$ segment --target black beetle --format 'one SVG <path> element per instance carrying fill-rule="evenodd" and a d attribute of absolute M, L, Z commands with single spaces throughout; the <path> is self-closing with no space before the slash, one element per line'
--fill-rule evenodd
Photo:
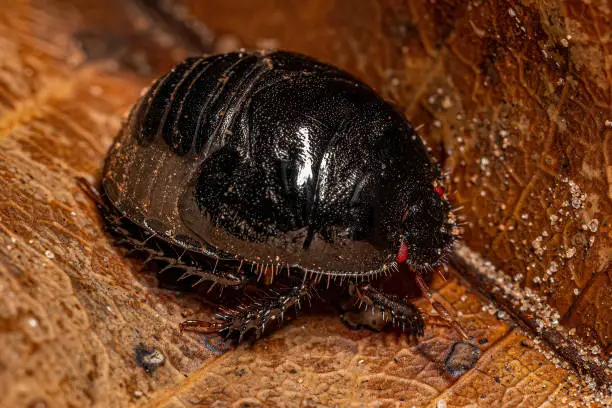
<path fill-rule="evenodd" d="M 322 279 L 340 281 L 359 301 L 384 313 L 396 326 L 422 336 L 425 323 L 420 311 L 405 299 L 385 294 L 372 286 L 379 277 L 398 271 L 400 264 L 412 266 L 419 287 L 444 319 L 466 339 L 466 334 L 439 303 L 433 300 L 422 275 L 441 265 L 452 246 L 458 229 L 443 187 L 439 167 L 430 160 L 425 145 L 402 114 L 363 83 L 342 70 L 303 55 L 284 51 L 240 52 L 187 59 L 153 83 L 131 111 L 106 160 L 102 183 L 102 195 L 96 196 L 112 231 L 134 250 L 147 252 L 150 259 L 165 261 L 165 269 L 183 269 L 184 275 L 226 287 L 241 288 L 260 281 L 274 285 L 266 296 L 220 312 L 215 322 L 187 321 L 180 326 L 242 336 L 253 328 L 258 338 L 270 321 L 282 321 L 285 311 L 300 302 Z"/>

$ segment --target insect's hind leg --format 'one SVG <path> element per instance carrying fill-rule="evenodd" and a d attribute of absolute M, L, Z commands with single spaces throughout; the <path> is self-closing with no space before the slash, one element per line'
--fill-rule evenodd
<path fill-rule="evenodd" d="M 405 300 L 393 295 L 386 294 L 374 288 L 368 283 L 363 283 L 358 285 L 353 284 L 348 290 L 356 297 L 360 307 L 371 307 L 382 312 L 383 320 L 388 321 L 390 320 L 394 327 L 399 327 L 403 333 L 408 328 L 413 335 L 417 337 L 423 336 L 425 324 L 422 314 L 418 308 Z"/>
<path fill-rule="evenodd" d="M 417 284 L 425 297 L 431 304 L 434 309 L 439 314 L 441 318 L 449 324 L 465 341 L 469 340 L 469 337 L 465 331 L 457 321 L 453 318 L 445 307 L 439 302 L 433 299 L 433 295 L 425 281 L 422 276 L 420 272 L 416 271 L 415 275 Z"/>
<path fill-rule="evenodd" d="M 291 308 L 300 308 L 302 299 L 310 297 L 311 284 L 300 280 L 293 285 L 269 289 L 264 296 L 254 299 L 250 299 L 233 308 L 221 308 L 215 316 L 216 321 L 186 320 L 180 324 L 181 333 L 185 329 L 212 333 L 217 332 L 227 338 L 237 334 L 239 344 L 247 332 L 254 329 L 256 338 L 260 337 L 268 325 L 275 321 L 279 325 L 283 322 L 285 313 Z"/>
<path fill-rule="evenodd" d="M 214 287 L 218 285 L 222 288 L 230 287 L 237 290 L 242 289 L 248 284 L 250 279 L 239 271 L 235 272 L 230 268 L 205 268 L 200 264 L 187 262 L 166 257 L 159 258 L 168 264 L 158 272 L 161 274 L 168 270 L 178 270 L 183 272 L 177 281 L 180 281 L 192 277 L 198 278 L 192 285 L 192 288 L 204 282 L 211 282 L 211 286 L 209 287 L 207 292 L 211 292 Z"/>

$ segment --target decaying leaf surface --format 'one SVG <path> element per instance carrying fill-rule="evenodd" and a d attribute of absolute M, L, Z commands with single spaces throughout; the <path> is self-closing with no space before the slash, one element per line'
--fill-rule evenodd
<path fill-rule="evenodd" d="M 454 277 L 445 282 L 435 281 L 436 297 L 457 313 L 482 354 L 474 367 L 463 373 L 449 374 L 447 360 L 457 335 L 449 328 L 429 326 L 421 341 L 390 333 L 349 330 L 333 313 L 305 314 L 254 345 L 245 344 L 221 354 L 199 334 L 179 335 L 178 325 L 186 316 L 210 317 L 214 310 L 197 294 L 160 289 L 155 276 L 124 256 L 103 231 L 97 208 L 77 186 L 75 176 L 98 177 L 106 150 L 121 124 L 121 118 L 153 76 L 187 54 L 182 42 L 158 15 L 136 3 L 111 2 L 103 8 L 77 2 L 50 1 L 43 4 L 16 3 L 0 17 L 0 107 L 0 183 L 2 194 L 0 219 L 0 406 L 209 406 L 304 405 L 441 406 L 496 405 L 513 406 L 559 406 L 574 402 L 581 404 L 591 395 L 570 388 L 567 378 L 575 376 L 542 353 L 547 347 L 527 338 L 505 314 L 490 306 L 471 287 Z M 432 118 L 441 113 L 425 109 L 431 90 L 446 83 L 436 38 L 452 34 L 426 24 L 391 24 L 400 14 L 364 2 L 354 9 L 347 3 L 310 2 L 305 9 L 284 2 L 271 13 L 272 3 L 249 9 L 248 2 L 223 3 L 203 21 L 217 32 L 235 33 L 248 42 L 280 38 L 282 13 L 295 13 L 312 37 L 289 34 L 295 42 L 281 45 L 317 55 L 378 79 L 373 83 L 390 94 L 397 75 L 410 77 L 407 64 L 412 63 L 414 72 L 438 67 L 430 82 L 415 90 L 399 80 L 397 98 L 430 128 L 423 131 L 433 140 L 454 134 L 435 132 Z M 410 58 L 398 52 L 399 39 L 389 48 L 394 34 L 416 42 Z M 155 350 L 163 354 L 163 363 L 142 367 L 142 357 Z M 322 54 L 325 38 L 335 38 L 329 54 Z M 428 12 L 418 13 L 412 7 L 400 9 L 413 19 Z M 255 20 L 273 28 L 258 35 Z M 452 97 L 469 95 L 453 88 Z M 244 22 L 249 31 L 240 32 L 239 21 Z M 467 167 L 474 158 L 464 151 Z M 427 310 L 427 302 L 420 300 L 417 305 Z M 483 108 L 473 99 L 473 109 Z M 434 16 L 452 21 L 452 16 Z"/>

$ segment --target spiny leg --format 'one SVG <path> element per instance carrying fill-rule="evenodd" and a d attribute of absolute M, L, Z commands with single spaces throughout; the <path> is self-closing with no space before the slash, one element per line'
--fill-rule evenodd
<path fill-rule="evenodd" d="M 153 261 L 162 263 L 163 267 L 159 272 L 160 274 L 171 269 L 183 271 L 182 275 L 176 280 L 180 281 L 192 276 L 199 278 L 192 286 L 207 282 L 212 283 L 208 290 L 209 293 L 216 285 L 221 286 L 221 292 L 226 286 L 235 289 L 242 289 L 251 278 L 240 272 L 242 264 L 237 268 L 225 265 L 221 268 L 217 268 L 220 259 L 214 259 L 214 267 L 205 267 L 206 260 L 201 257 L 194 258 L 189 251 L 183 250 L 182 254 L 170 254 L 169 251 L 177 251 L 158 240 L 156 234 L 142 230 L 121 215 L 118 211 L 107 204 L 103 193 L 82 177 L 77 177 L 77 182 L 79 186 L 88 197 L 93 200 L 101 211 L 105 221 L 105 229 L 115 236 L 117 245 L 127 248 L 127 256 L 133 256 L 139 253 L 147 254 L 143 265 Z"/>
<path fill-rule="evenodd" d="M 195 286 L 207 281 L 212 282 L 212 283 L 207 292 L 210 292 L 216 285 L 220 285 L 222 288 L 227 287 L 231 287 L 234 289 L 240 289 L 244 287 L 248 284 L 248 278 L 244 275 L 237 274 L 228 269 L 220 270 L 221 269 L 207 270 L 198 265 L 193 265 L 172 263 L 161 270 L 160 273 L 170 269 L 176 269 L 185 271 L 178 279 L 179 281 L 192 276 L 200 277 L 192 286 Z"/>
<path fill-rule="evenodd" d="M 444 319 L 438 315 L 434 315 L 430 314 L 415 306 L 415 307 L 424 319 L 425 326 L 440 326 L 448 328 L 452 326 Z M 362 306 L 367 303 L 368 307 L 371 304 L 362 297 L 356 296 Z M 351 322 L 344 320 L 350 327 L 354 328 L 357 326 Z M 386 296 L 394 301 L 397 301 L 398 297 L 390 295 Z M 408 299 L 404 297 L 404 303 L 409 303 Z M 360 291 L 360 294 L 363 295 L 363 291 Z M 370 326 L 371 327 L 378 330 L 376 327 Z M 389 321 L 387 316 L 387 320 L 385 323 Z M 390 315 L 392 313 L 387 313 Z"/>
<path fill-rule="evenodd" d="M 269 323 L 276 321 L 279 325 L 283 322 L 285 313 L 292 307 L 300 308 L 300 301 L 306 297 L 310 297 L 310 283 L 301 281 L 295 285 L 271 290 L 264 296 L 258 299 L 252 299 L 233 308 L 220 308 L 220 312 L 215 315 L 216 321 L 187 320 L 181 323 L 180 328 L 181 332 L 186 329 L 202 331 L 206 333 L 212 333 L 217 332 L 227 338 L 238 333 L 238 342 L 241 342 L 245 334 L 251 330 L 255 330 L 256 339 L 260 337 Z"/>
<path fill-rule="evenodd" d="M 122 226 L 125 221 L 110 214 L 105 216 L 110 232 L 117 236 L 116 244 L 128 248 L 127 255 L 132 257 L 138 253 L 145 253 L 147 258 L 143 261 L 143 265 L 153 262 L 161 263 L 158 273 L 162 274 L 170 270 L 183 271 L 176 281 L 180 281 L 193 276 L 199 278 L 192 286 L 198 285 L 205 282 L 212 282 L 208 292 L 218 285 L 222 288 L 229 287 L 236 289 L 241 289 L 248 283 L 249 279 L 239 268 L 223 266 L 223 268 L 216 268 L 219 263 L 219 259 L 212 259 L 213 264 L 206 266 L 204 259 L 196 260 L 188 250 L 183 250 L 181 255 L 167 254 L 171 250 L 177 252 L 173 249 L 160 246 L 160 242 L 156 240 L 156 235 L 151 233 L 145 238 L 139 239 L 135 234 L 142 237 L 143 233 L 139 231 L 131 231 Z"/>
<path fill-rule="evenodd" d="M 352 285 L 349 290 L 361 303 L 359 304 L 369 307 L 375 308 L 382 312 L 383 320 L 385 320 L 385 314 L 390 315 L 392 324 L 396 327 L 400 327 L 403 333 L 406 331 L 406 326 L 408 326 L 411 333 L 417 337 L 424 335 L 424 328 L 425 326 L 422 314 L 418 308 L 412 304 L 396 296 L 386 294 L 374 288 L 369 284 Z"/>
<path fill-rule="evenodd" d="M 425 297 L 431 304 L 432 306 L 444 321 L 446 321 L 465 341 L 469 340 L 469 337 L 465 331 L 460 325 L 450 314 L 444 306 L 439 302 L 433 299 L 433 295 L 428 286 L 424 280 L 420 272 L 416 271 L 415 275 L 417 284 Z"/>

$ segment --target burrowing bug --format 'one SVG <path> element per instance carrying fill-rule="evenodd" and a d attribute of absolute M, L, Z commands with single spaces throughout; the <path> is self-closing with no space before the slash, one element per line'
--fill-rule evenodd
<path fill-rule="evenodd" d="M 154 82 L 131 111 L 106 160 L 98 203 L 103 210 L 110 229 L 135 251 L 147 252 L 149 260 L 164 261 L 166 269 L 177 269 L 200 282 L 241 289 L 250 284 L 267 285 L 267 295 L 244 302 L 238 307 L 221 308 L 214 321 L 187 320 L 181 326 L 240 338 L 253 329 L 257 338 L 272 321 L 280 322 L 288 309 L 298 305 L 317 286 L 329 287 L 331 281 L 344 288 L 361 303 L 378 310 L 403 331 L 409 329 L 415 336 L 423 335 L 424 321 L 421 311 L 402 297 L 387 295 L 375 288 L 375 283 L 409 265 L 419 287 L 441 316 L 465 338 L 465 332 L 439 303 L 433 300 L 423 276 L 441 265 L 452 246 L 458 229 L 442 184 L 439 167 L 430 161 L 425 145 L 402 114 L 363 83 L 342 70 L 299 54 L 278 51 L 274 52 L 240 52 L 188 59 Z"/>

